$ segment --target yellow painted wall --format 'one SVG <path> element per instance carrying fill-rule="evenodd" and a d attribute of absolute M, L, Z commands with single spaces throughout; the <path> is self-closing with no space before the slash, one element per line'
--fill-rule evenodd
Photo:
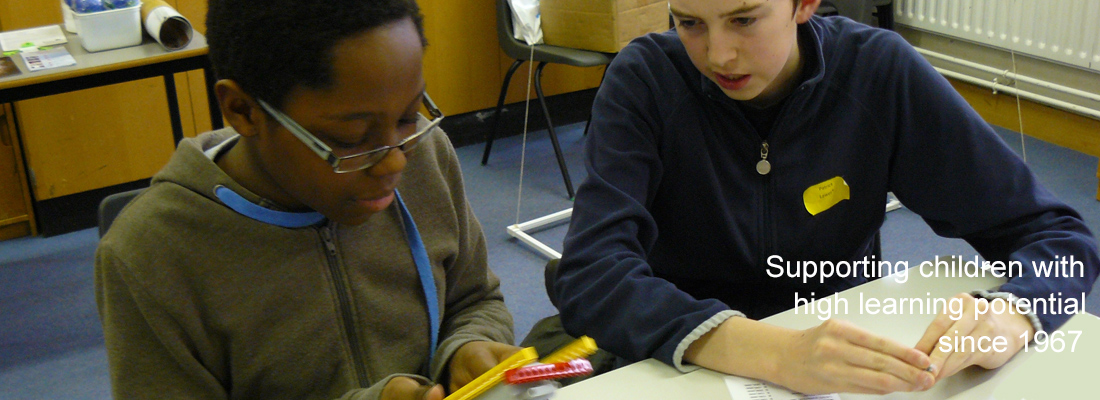
<path fill-rule="evenodd" d="M 500 49 L 497 38 L 495 0 L 419 0 L 419 4 L 425 17 L 425 31 L 429 44 L 425 59 L 425 78 L 432 97 L 444 113 L 451 115 L 495 107 L 505 73 L 514 60 L 506 56 Z M 598 87 L 603 68 L 581 68 L 559 65 L 549 65 L 544 69 L 542 81 L 546 96 Z M 524 100 L 528 68 L 526 63 L 513 77 L 506 101 L 510 103 Z"/>
<path fill-rule="evenodd" d="M 151 177 L 168 159 L 172 151 L 171 129 L 162 79 L 155 78 L 19 102 L 16 107 L 26 158 L 35 178 L 31 189 L 38 201 Z M 496 37 L 495 0 L 420 0 L 425 20 L 425 29 L 430 45 L 425 58 L 425 75 L 433 98 L 445 113 L 452 115 L 494 107 L 505 72 L 512 61 L 500 49 Z M 210 130 L 204 78 L 200 70 L 175 76 L 185 137 Z M 0 0 L 0 26 L 7 30 L 61 23 L 60 8 L 57 0 Z M 544 93 L 551 95 L 597 87 L 603 69 L 550 65 L 543 72 Z M 201 0 L 167 0 L 191 21 L 198 32 L 205 32 L 206 2 Z M 523 101 L 528 70 L 525 65 L 514 77 L 506 102 Z"/>

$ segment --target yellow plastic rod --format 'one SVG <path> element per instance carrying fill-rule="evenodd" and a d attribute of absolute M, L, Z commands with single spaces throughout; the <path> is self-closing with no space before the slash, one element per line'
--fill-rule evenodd
<path fill-rule="evenodd" d="M 507 371 L 516 368 L 526 365 L 537 360 L 538 356 L 537 352 L 532 346 L 521 350 L 500 363 L 480 376 L 445 398 L 444 400 L 471 400 L 497 384 L 503 380 Z"/>
<path fill-rule="evenodd" d="M 581 358 L 585 358 L 594 353 L 597 349 L 595 341 L 587 336 L 583 336 L 539 361 L 542 363 L 549 364 L 561 362 L 565 362 Z"/>

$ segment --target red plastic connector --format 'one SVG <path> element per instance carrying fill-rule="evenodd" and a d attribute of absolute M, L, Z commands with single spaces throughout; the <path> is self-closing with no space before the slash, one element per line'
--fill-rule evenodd
<path fill-rule="evenodd" d="M 568 362 L 564 362 L 549 364 L 539 364 L 526 366 L 510 370 L 506 372 L 505 377 L 506 382 L 510 384 L 519 384 L 551 379 L 559 379 L 563 378 L 587 375 L 593 373 L 593 368 L 588 360 L 584 359 L 577 359 Z"/>

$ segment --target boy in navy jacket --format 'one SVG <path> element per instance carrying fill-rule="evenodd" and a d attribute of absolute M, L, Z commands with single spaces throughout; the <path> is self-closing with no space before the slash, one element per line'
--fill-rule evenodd
<path fill-rule="evenodd" d="M 653 356 L 684 371 L 688 363 L 723 372 L 770 381 L 804 393 L 843 392 L 881 393 L 924 390 L 969 365 L 995 368 L 1005 363 L 1039 330 L 1054 331 L 1069 317 L 1065 314 L 1021 312 L 975 315 L 975 307 L 1018 298 L 1079 298 L 1090 290 L 1100 267 L 1095 240 L 1076 212 L 1049 193 L 951 86 L 898 35 L 840 18 L 813 17 L 820 0 L 670 0 L 676 30 L 637 39 L 616 57 L 596 98 L 586 152 L 587 179 L 580 185 L 560 268 L 550 290 L 568 333 L 590 335 L 605 349 L 631 362 Z M 867 282 L 866 276 L 835 277 L 821 282 L 769 275 L 769 260 L 859 262 L 871 256 L 874 236 L 884 221 L 884 200 L 889 190 L 926 221 L 938 235 L 966 239 L 985 259 L 1024 264 L 1071 255 L 1082 263 L 1083 275 L 1073 279 L 1036 277 L 1028 267 L 994 292 L 962 293 L 954 299 L 965 306 L 958 321 L 939 314 L 914 348 L 833 319 L 802 332 L 756 321 L 793 306 L 794 294 L 824 296 Z M 969 354 L 946 352 L 936 346 L 941 335 L 1004 337 L 1010 342 L 1007 351 Z M 806 193 L 829 193 L 833 187 L 845 187 L 851 196 L 811 201 Z"/>

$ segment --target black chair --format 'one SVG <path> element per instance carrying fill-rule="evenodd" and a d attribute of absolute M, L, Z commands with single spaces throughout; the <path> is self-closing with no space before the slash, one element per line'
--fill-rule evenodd
<path fill-rule="evenodd" d="M 862 23 L 870 25 L 874 18 L 877 18 L 879 28 L 893 30 L 893 0 L 823 0 L 818 9 L 817 14 L 825 16 L 834 15 L 841 15 Z"/>
<path fill-rule="evenodd" d="M 565 184 L 569 198 L 574 198 L 574 190 L 553 124 L 551 120 L 541 85 L 541 73 L 546 64 L 554 63 L 580 67 L 589 67 L 607 65 L 611 62 L 614 54 L 560 47 L 549 45 L 538 45 L 530 46 L 523 42 L 514 38 L 512 20 L 512 13 L 508 0 L 497 0 L 497 28 L 500 45 L 505 54 L 516 60 L 507 72 L 502 85 L 492 127 L 488 134 L 481 164 L 487 164 L 493 141 L 496 136 L 507 89 L 514 72 L 526 61 L 539 62 L 534 75 L 534 86 L 546 120 L 550 137 Z M 586 124 L 585 134 L 589 126 Z"/>
<path fill-rule="evenodd" d="M 100 202 L 97 214 L 98 220 L 99 236 L 103 237 L 123 208 L 134 198 L 146 189 L 142 188 L 114 194 L 108 196 Z"/>

